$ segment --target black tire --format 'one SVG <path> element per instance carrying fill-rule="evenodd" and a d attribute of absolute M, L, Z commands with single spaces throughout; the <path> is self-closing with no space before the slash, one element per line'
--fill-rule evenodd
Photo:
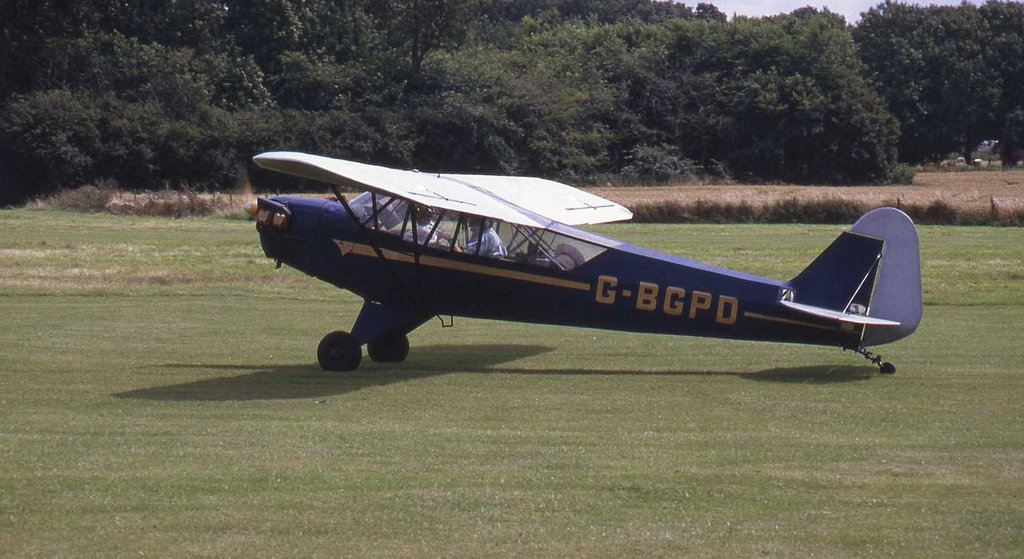
<path fill-rule="evenodd" d="M 368 353 L 371 359 L 376 362 L 402 362 L 407 358 L 409 351 L 409 341 L 407 335 L 400 333 L 391 333 L 371 341 L 367 345 Z"/>
<path fill-rule="evenodd" d="M 883 374 L 889 374 L 887 375 L 895 374 L 896 368 L 894 364 L 890 362 L 883 362 L 880 366 L 880 372 Z"/>
<path fill-rule="evenodd" d="M 358 367 L 362 358 L 362 350 L 361 345 L 353 335 L 343 331 L 336 331 L 328 334 L 320 342 L 317 351 L 318 363 L 324 371 L 351 371 Z"/>

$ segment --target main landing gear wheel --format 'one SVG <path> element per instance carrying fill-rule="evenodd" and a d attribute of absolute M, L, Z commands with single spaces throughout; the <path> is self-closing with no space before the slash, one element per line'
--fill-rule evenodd
<path fill-rule="evenodd" d="M 392 333 L 368 342 L 367 347 L 370 358 L 376 362 L 402 362 L 407 358 L 409 351 L 409 342 L 408 338 L 405 334 L 397 333 Z"/>
<path fill-rule="evenodd" d="M 356 369 L 360 364 L 362 356 L 362 350 L 361 345 L 353 335 L 343 331 L 335 331 L 326 335 L 319 344 L 317 351 L 318 362 L 324 371 L 348 371 Z"/>

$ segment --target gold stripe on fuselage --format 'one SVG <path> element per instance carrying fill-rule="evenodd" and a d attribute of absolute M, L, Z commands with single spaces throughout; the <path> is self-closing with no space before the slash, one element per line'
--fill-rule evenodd
<path fill-rule="evenodd" d="M 418 260 L 420 265 L 441 268 L 529 282 L 590 292 L 590 283 L 567 280 L 541 275 L 449 259 L 428 255 L 421 255 Z M 378 256 L 375 250 L 369 245 L 348 241 L 334 240 L 343 256 L 350 254 L 373 257 Z M 380 249 L 385 259 L 399 262 L 414 263 L 417 259 L 411 254 L 390 249 Z"/>

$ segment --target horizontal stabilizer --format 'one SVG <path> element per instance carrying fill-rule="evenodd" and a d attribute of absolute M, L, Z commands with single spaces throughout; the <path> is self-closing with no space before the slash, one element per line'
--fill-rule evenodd
<path fill-rule="evenodd" d="M 851 324 L 877 326 L 901 326 L 900 322 L 856 314 L 841 312 L 814 306 L 783 300 L 779 303 L 788 308 L 798 312 L 819 318 L 829 319 Z"/>

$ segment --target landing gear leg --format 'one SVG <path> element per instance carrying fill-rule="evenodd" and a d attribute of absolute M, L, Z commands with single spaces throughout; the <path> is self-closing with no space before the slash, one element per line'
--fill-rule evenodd
<path fill-rule="evenodd" d="M 860 347 L 854 350 L 879 367 L 880 374 L 895 374 L 896 368 L 894 364 L 887 361 L 883 361 L 881 356 L 871 352 L 862 347 Z"/>
<path fill-rule="evenodd" d="M 336 331 L 328 334 L 321 341 L 317 350 L 317 358 L 322 369 L 326 371 L 348 371 L 356 369 L 360 364 L 362 356 L 362 346 L 353 335 L 343 331 Z"/>

